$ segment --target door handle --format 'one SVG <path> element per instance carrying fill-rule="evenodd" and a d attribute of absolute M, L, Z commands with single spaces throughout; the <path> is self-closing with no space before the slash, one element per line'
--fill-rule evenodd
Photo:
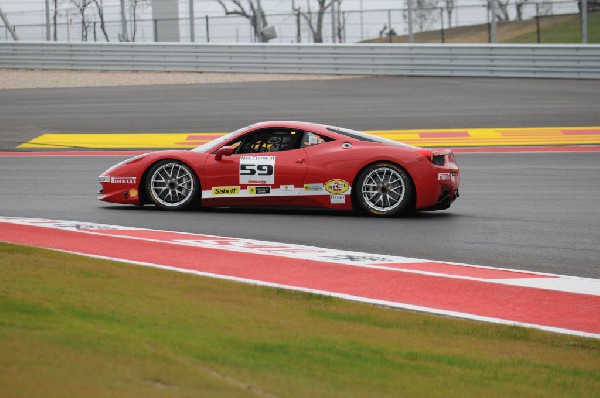
<path fill-rule="evenodd" d="M 299 159 L 298 159 L 294 162 L 297 163 L 301 164 L 305 162 L 305 159 L 303 158 Z"/>

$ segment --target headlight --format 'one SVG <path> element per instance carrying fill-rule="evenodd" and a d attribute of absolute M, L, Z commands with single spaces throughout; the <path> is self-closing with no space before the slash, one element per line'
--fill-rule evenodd
<path fill-rule="evenodd" d="M 102 175 L 107 174 L 116 168 L 125 164 L 133 162 L 146 156 L 149 153 L 144 153 L 146 154 L 138 155 L 136 156 L 125 160 L 111 167 L 105 171 Z"/>

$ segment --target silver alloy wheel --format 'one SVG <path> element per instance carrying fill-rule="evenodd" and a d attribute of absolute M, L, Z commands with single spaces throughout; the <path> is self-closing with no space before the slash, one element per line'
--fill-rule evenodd
<path fill-rule="evenodd" d="M 162 165 L 154 171 L 151 177 L 150 190 L 154 199 L 165 207 L 178 207 L 188 201 L 194 192 L 194 178 L 191 171 L 185 166 L 179 163 L 170 162 Z"/>
<path fill-rule="evenodd" d="M 406 187 L 404 177 L 396 170 L 389 167 L 378 167 L 367 174 L 362 184 L 362 196 L 366 204 L 373 209 L 382 212 L 387 212 L 392 210 L 401 204 L 404 198 Z"/>

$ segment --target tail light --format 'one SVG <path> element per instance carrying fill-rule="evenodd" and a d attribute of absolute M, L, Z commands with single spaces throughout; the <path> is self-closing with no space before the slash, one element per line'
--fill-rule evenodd
<path fill-rule="evenodd" d="M 424 156 L 429 160 L 432 162 L 433 162 L 433 152 L 431 149 L 423 148 L 416 148 L 417 151 Z"/>
<path fill-rule="evenodd" d="M 417 151 L 428 159 L 432 163 L 437 166 L 456 165 L 456 162 L 453 153 L 451 149 L 437 149 L 417 148 Z"/>

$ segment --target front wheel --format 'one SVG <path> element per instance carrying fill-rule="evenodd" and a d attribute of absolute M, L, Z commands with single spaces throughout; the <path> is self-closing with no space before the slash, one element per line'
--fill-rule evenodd
<path fill-rule="evenodd" d="M 146 183 L 146 191 L 148 196 L 157 207 L 167 210 L 181 210 L 189 207 L 196 202 L 199 194 L 199 184 L 197 176 L 190 167 L 180 161 L 172 160 L 166 160 L 156 163 L 150 170 L 147 176 Z"/>
<path fill-rule="evenodd" d="M 358 177 L 355 192 L 357 201 L 361 208 L 372 215 L 388 217 L 399 215 L 409 210 L 412 201 L 413 191 L 413 187 L 412 182 L 406 171 L 393 163 L 385 162 L 381 162 L 370 166 L 364 169 Z"/>

